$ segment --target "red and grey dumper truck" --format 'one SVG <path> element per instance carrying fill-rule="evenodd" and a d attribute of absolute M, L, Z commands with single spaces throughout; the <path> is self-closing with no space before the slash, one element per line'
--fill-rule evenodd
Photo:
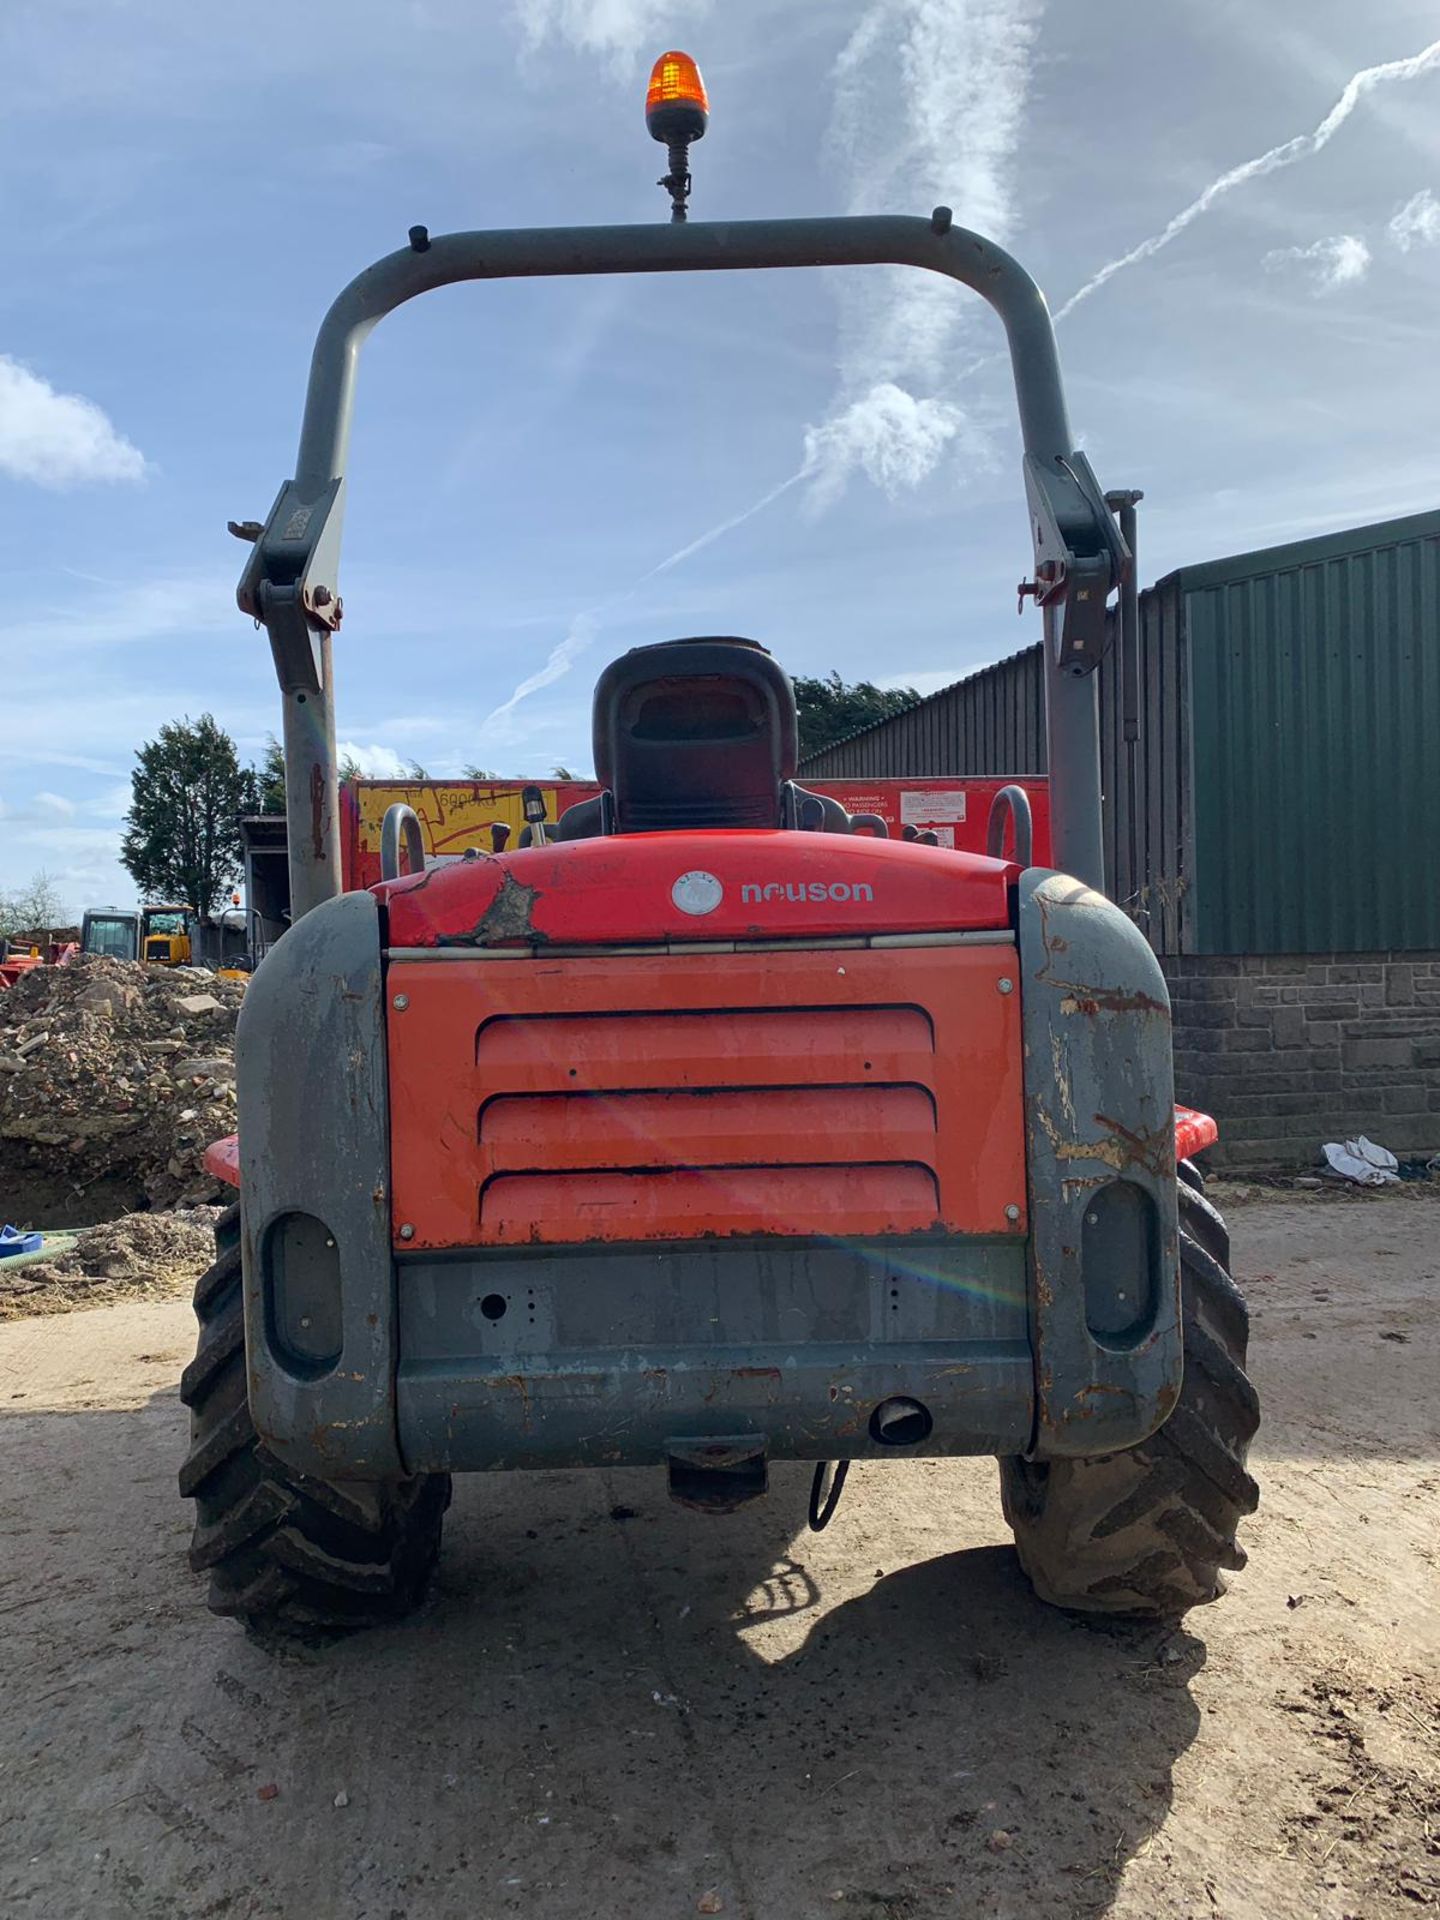
<path fill-rule="evenodd" d="M 1048 1602 L 1112 1615 L 1175 1616 L 1216 1595 L 1258 1493 L 1245 1464 L 1259 1409 L 1245 1373 L 1247 1308 L 1227 1270 L 1227 1235 L 1188 1156 L 1214 1138 L 1214 1122 L 1175 1107 L 1168 994 L 1157 960 L 1131 920 L 1104 895 L 1095 671 L 1132 554 L 1068 421 L 1051 324 L 1041 293 L 1015 259 L 938 208 L 931 215 L 690 223 L 688 144 L 704 130 L 704 92 L 692 62 L 667 54 L 651 81 L 650 128 L 669 148 L 672 219 L 657 225 L 412 235 L 339 294 L 317 338 L 296 468 L 254 539 L 239 602 L 267 631 L 283 697 L 292 924 L 254 973 L 237 1030 L 238 1138 L 210 1155 L 239 1188 L 196 1296 L 200 1344 L 182 1382 L 193 1430 L 180 1488 L 196 1505 L 191 1559 L 217 1611 L 271 1632 L 394 1620 L 425 1594 L 455 1474 L 648 1464 L 700 1515 L 765 1496 L 773 1461 L 811 1465 L 811 1523 L 828 1521 L 849 1462 L 991 1454 L 1024 1572 Z M 384 879 L 348 893 L 340 887 L 334 704 L 347 435 L 361 343 L 394 307 L 437 286 L 510 277 L 883 265 L 939 275 L 987 301 L 1003 325 L 1013 371 L 1044 645 L 1053 867 L 1033 864 L 1023 792 L 997 796 L 988 855 L 902 838 L 798 782 L 795 700 L 783 668 L 753 639 L 704 637 L 633 649 L 602 671 L 593 702 L 596 793 L 513 846 L 426 868 L 404 808 L 387 824 Z"/>

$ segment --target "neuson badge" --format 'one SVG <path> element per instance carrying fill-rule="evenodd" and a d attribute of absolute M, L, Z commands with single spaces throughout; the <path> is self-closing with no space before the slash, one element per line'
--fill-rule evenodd
<path fill-rule="evenodd" d="M 704 916 L 714 911 L 721 903 L 724 891 L 722 884 L 717 877 L 705 870 L 690 870 L 680 876 L 674 883 L 671 890 L 672 901 L 680 911 L 693 916 Z"/>
<path fill-rule="evenodd" d="M 832 904 L 874 902 L 874 889 L 869 883 L 774 881 L 767 883 L 746 883 L 741 886 L 742 903 L 749 905 L 820 903 Z M 691 870 L 680 876 L 672 885 L 671 895 L 674 905 L 686 914 L 698 917 L 712 913 L 723 901 L 724 890 L 719 878 L 704 870 Z"/>

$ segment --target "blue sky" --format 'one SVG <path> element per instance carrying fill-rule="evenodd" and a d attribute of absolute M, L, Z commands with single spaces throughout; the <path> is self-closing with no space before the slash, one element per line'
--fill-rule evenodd
<path fill-rule="evenodd" d="M 0 655 L 0 890 L 47 868 L 71 907 L 134 897 L 116 855 L 134 748 L 167 719 L 211 710 L 253 758 L 279 711 L 266 645 L 232 601 L 243 554 L 224 522 L 263 515 L 292 466 L 309 346 L 332 294 L 419 221 L 433 230 L 665 218 L 640 102 L 650 59 L 670 45 L 695 52 L 712 93 L 712 131 L 695 153 L 695 218 L 952 207 L 1027 263 L 1057 311 L 1074 427 L 1105 485 L 1143 486 L 1141 573 L 1437 504 L 1435 318 L 1440 285 L 1440 7 L 1422 0 L 1088 0 L 311 0 L 230 8 L 170 0 L 6 0 L 0 12 L 0 201 L 8 264 L 0 286 Z M 792 668 L 934 688 L 1036 637 L 1012 609 L 1029 557 L 1015 426 L 995 322 L 975 298 L 914 275 L 850 272 L 473 285 L 432 295 L 387 320 L 365 351 L 351 464 L 338 681 L 341 735 L 378 774 L 413 756 L 438 776 L 471 761 L 516 774 L 588 766 L 588 692 L 601 665 L 631 644 L 688 632 L 746 632 Z"/>

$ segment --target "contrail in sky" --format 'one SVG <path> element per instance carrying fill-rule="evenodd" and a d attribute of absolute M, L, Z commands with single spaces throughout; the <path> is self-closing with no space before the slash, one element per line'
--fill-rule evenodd
<path fill-rule="evenodd" d="M 1312 132 L 1296 136 L 1223 173 L 1158 232 L 1100 268 L 1063 304 L 1054 317 L 1057 324 L 1120 272 L 1155 255 L 1233 189 L 1321 152 L 1369 93 L 1391 82 L 1410 80 L 1440 66 L 1440 39 L 1415 55 L 1360 70 L 1347 83 L 1335 105 Z"/>
<path fill-rule="evenodd" d="M 670 570 L 761 513 L 803 480 L 816 479 L 833 496 L 856 465 L 888 490 L 926 477 L 946 440 L 959 430 L 962 417 L 953 409 L 932 419 L 921 409 L 945 409 L 947 402 L 916 400 L 886 380 L 819 427 L 807 430 L 805 458 L 798 470 L 750 505 L 660 561 L 625 591 L 577 616 L 546 662 L 488 717 L 486 725 L 506 718 L 525 697 L 562 677 L 599 630 L 602 616 L 632 599 L 648 581 Z M 1321 152 L 1370 93 L 1393 82 L 1408 81 L 1440 67 L 1440 39 L 1414 55 L 1358 70 L 1318 126 L 1224 172 L 1157 232 L 1098 269 L 1053 315 L 1057 325 L 1120 273 L 1154 256 L 1237 188 Z M 1008 67 L 996 55 L 996 67 L 1006 83 L 1004 108 L 990 132 L 991 145 L 1002 153 L 1011 145 L 1027 79 L 1027 34 L 1034 17 L 1022 1 L 998 12 L 1016 35 Z M 855 137 L 847 117 L 846 84 L 872 55 L 889 8 L 882 0 L 868 10 L 841 59 L 842 98 L 838 114 L 847 146 Z M 915 358 L 933 363 L 945 341 L 946 324 L 928 313 L 922 303 L 891 309 Z M 905 51 L 916 56 L 938 27 L 965 14 L 952 0 L 913 0 L 915 38 Z M 917 58 L 904 62 L 903 91 L 927 111 L 915 113 L 934 145 L 934 106 L 916 80 L 924 65 Z M 982 153 L 972 185 L 982 200 L 993 190 L 992 218 L 1003 218 L 1009 203 L 985 164 L 996 156 Z M 859 207 L 870 197 L 865 189 L 896 169 L 892 162 L 860 169 L 853 198 Z M 908 160 L 926 141 L 913 137 Z M 966 371 L 973 372 L 996 356 L 987 356 Z M 871 420 L 882 400 L 884 420 Z M 894 455 L 907 455 L 897 469 Z"/>

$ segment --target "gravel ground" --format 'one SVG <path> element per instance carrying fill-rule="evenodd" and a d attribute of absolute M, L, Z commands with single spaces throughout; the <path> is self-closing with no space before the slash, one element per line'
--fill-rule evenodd
<path fill-rule="evenodd" d="M 146 1302 L 0 1326 L 4 1662 L 0 1662 L 0 1910 L 11 1920 L 81 1914 L 397 1920 L 729 1914 L 753 1920 L 1109 1915 L 1131 1920 L 1409 1917 L 1440 1904 L 1437 1315 L 1439 1203 L 1382 1197 L 1351 1206 L 1262 1198 L 1236 1214 L 1236 1263 L 1255 1303 L 1253 1366 L 1267 1410 L 1257 1452 L 1264 1504 L 1245 1534 L 1252 1559 L 1223 1599 L 1172 1631 L 1089 1627 L 1040 1607 L 1017 1576 L 989 1462 L 862 1465 L 826 1535 L 803 1531 L 806 1474 L 781 1468 L 772 1498 L 728 1519 L 701 1519 L 667 1503 L 658 1472 L 557 1474 L 459 1482 L 435 1597 L 401 1630 L 271 1653 L 207 1614 L 184 1559 L 189 1518 L 173 1487 L 184 1431 L 174 1383 L 193 1340 L 184 1305 Z"/>

